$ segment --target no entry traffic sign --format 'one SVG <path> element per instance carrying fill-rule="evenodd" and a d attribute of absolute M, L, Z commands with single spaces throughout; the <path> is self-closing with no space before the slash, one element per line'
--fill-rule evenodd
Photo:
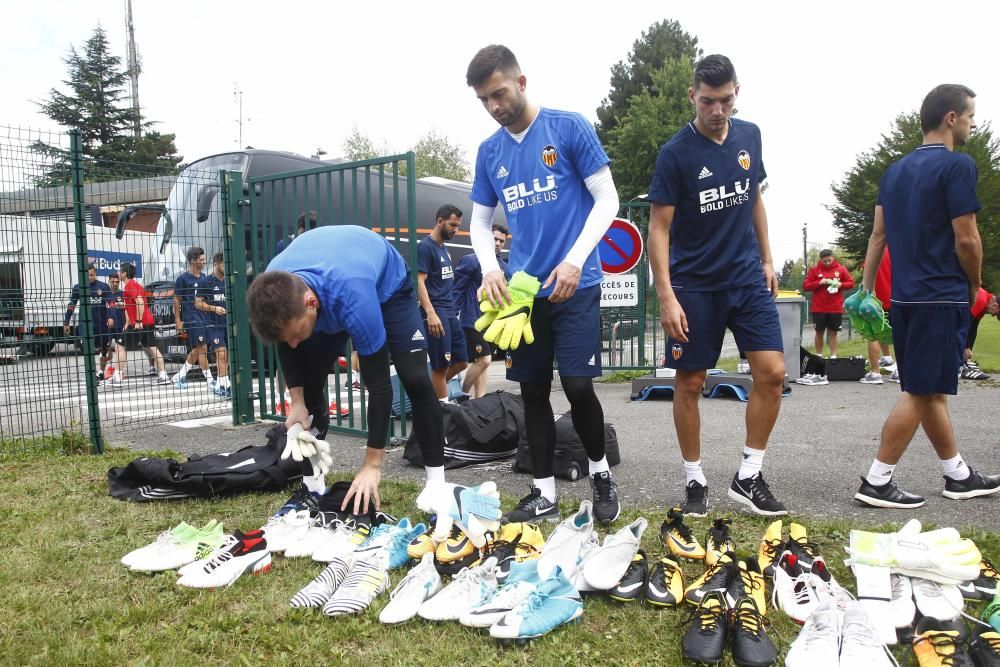
<path fill-rule="evenodd" d="M 640 232 L 636 225 L 625 219 L 615 218 L 598 245 L 603 272 L 611 274 L 618 274 L 628 272 L 637 264 L 643 254 L 643 240 Z"/>

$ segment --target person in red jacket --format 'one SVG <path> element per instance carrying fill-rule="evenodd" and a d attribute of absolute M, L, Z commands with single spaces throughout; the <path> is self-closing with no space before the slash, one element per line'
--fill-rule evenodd
<path fill-rule="evenodd" d="M 823 355 L 823 337 L 825 331 L 830 350 L 830 358 L 836 358 L 838 346 L 838 333 L 841 329 L 844 309 L 844 299 L 843 292 L 853 287 L 854 283 L 849 271 L 834 258 L 832 250 L 822 249 L 819 262 L 809 270 L 804 281 L 803 290 L 815 292 L 810 306 L 815 328 L 815 350 L 818 355 Z"/>
<path fill-rule="evenodd" d="M 972 349 L 976 339 L 979 323 L 986 314 L 997 316 L 1000 312 L 997 297 L 981 287 L 975 301 L 970 307 L 971 314 L 969 331 L 967 335 L 964 356 L 964 362 L 959 373 L 962 379 L 981 380 L 987 380 L 991 377 L 982 371 L 972 357 Z"/>
<path fill-rule="evenodd" d="M 878 341 L 867 341 L 870 370 L 859 382 L 866 384 L 883 384 L 882 372 L 889 373 L 889 381 L 899 384 L 899 375 L 896 364 L 892 356 L 892 349 L 889 343 Z M 891 306 L 891 260 L 889 250 L 886 246 L 877 272 L 874 287 L 875 296 L 882 304 L 884 310 L 888 316 Z"/>

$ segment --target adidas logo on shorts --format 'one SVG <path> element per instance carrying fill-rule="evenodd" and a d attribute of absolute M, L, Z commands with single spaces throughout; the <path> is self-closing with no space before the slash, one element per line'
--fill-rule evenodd
<path fill-rule="evenodd" d="M 411 341 L 421 341 L 426 340 L 420 331 L 421 330 L 416 330 L 411 338 Z"/>
<path fill-rule="evenodd" d="M 708 168 L 703 166 L 703 167 L 698 176 L 699 180 L 713 176 L 713 174 Z"/>

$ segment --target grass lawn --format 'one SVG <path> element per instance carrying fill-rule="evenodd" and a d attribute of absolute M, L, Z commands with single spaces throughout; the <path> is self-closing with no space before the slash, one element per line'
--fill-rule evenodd
<path fill-rule="evenodd" d="M 682 614 L 676 610 L 659 611 L 644 605 L 623 606 L 600 597 L 586 599 L 582 621 L 523 647 L 501 647 L 482 633 L 456 625 L 414 621 L 395 628 L 379 625 L 376 614 L 388 597 L 382 596 L 371 611 L 358 617 L 328 619 L 319 613 L 289 609 L 288 599 L 323 568 L 310 560 L 276 557 L 270 574 L 243 578 L 228 590 L 196 591 L 176 587 L 172 571 L 152 576 L 128 572 L 117 560 L 183 520 L 200 525 L 212 518 L 223 519 L 228 530 L 257 528 L 289 494 L 261 494 L 214 501 L 191 500 L 154 504 L 123 503 L 107 496 L 105 472 L 109 466 L 123 465 L 137 454 L 115 450 L 104 456 L 57 456 L 0 462 L 0 487 L 4 498 L 0 524 L 10 559 L 0 572 L 0 664 L 41 665 L 367 664 L 559 665 L 563 664 L 683 665 L 680 648 Z M 816 522 L 800 516 L 840 581 L 854 588 L 842 561 L 850 525 L 841 521 Z M 742 514 L 734 517 L 733 533 L 742 555 L 754 555 L 767 520 Z M 384 509 L 399 516 L 412 515 L 415 484 L 383 482 Z M 779 612 L 768 610 L 767 626 L 783 657 L 798 628 Z M 660 553 L 657 536 L 663 510 L 651 510 L 644 546 L 650 555 Z M 996 534 L 970 534 L 985 554 L 999 560 L 1000 540 Z M 708 518 L 688 522 L 701 538 L 709 526 Z M 689 583 L 703 568 L 686 564 L 685 581 Z M 621 528 L 638 515 L 626 511 L 613 528 Z M 392 574 L 393 585 L 402 577 L 398 570 Z M 570 509 L 570 500 L 563 500 L 564 513 Z M 507 508 L 515 499 L 503 498 Z"/>

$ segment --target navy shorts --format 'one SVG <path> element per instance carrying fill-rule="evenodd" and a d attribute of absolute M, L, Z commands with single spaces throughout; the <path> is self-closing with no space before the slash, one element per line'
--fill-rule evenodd
<path fill-rule="evenodd" d="M 210 325 L 205 328 L 205 340 L 208 345 L 209 349 L 213 350 L 227 346 L 227 327 L 224 325 Z"/>
<path fill-rule="evenodd" d="M 467 352 L 467 361 L 475 361 L 482 357 L 492 357 L 492 351 L 491 344 L 485 341 L 483 334 L 473 327 L 464 327 L 463 330 L 465 336 Z"/>
<path fill-rule="evenodd" d="M 551 303 L 547 297 L 534 299 L 531 322 L 535 342 L 529 345 L 522 342 L 518 349 L 509 351 L 507 355 L 507 380 L 519 382 L 551 382 L 554 361 L 558 361 L 560 375 L 567 377 L 597 377 L 601 375 L 601 357 L 600 284 L 577 291 L 567 302 Z"/>
<path fill-rule="evenodd" d="M 908 306 L 897 303 L 891 308 L 889 315 L 900 382 L 902 391 L 917 395 L 946 394 L 957 395 L 959 369 L 964 359 L 964 352 L 970 314 L 968 306 Z"/>
<path fill-rule="evenodd" d="M 668 367 L 683 370 L 705 370 L 715 366 L 720 356 L 726 329 L 732 330 L 737 346 L 744 352 L 767 351 L 784 351 L 779 320 L 774 299 L 762 280 L 759 284 L 718 291 L 677 291 L 676 296 L 686 315 L 688 326 L 687 343 L 668 337 L 666 363 Z"/>
<path fill-rule="evenodd" d="M 427 346 L 431 367 L 435 370 L 445 369 L 457 363 L 468 361 L 465 336 L 462 328 L 457 317 L 453 315 L 441 318 L 442 325 L 444 330 L 444 335 L 440 337 L 428 335 Z M 429 332 L 426 320 L 423 320 L 424 330 Z"/>
<path fill-rule="evenodd" d="M 187 345 L 189 350 L 193 349 L 206 343 L 207 339 L 206 334 L 206 328 L 201 324 L 191 326 L 187 326 L 185 322 L 184 330 L 187 335 Z"/>

